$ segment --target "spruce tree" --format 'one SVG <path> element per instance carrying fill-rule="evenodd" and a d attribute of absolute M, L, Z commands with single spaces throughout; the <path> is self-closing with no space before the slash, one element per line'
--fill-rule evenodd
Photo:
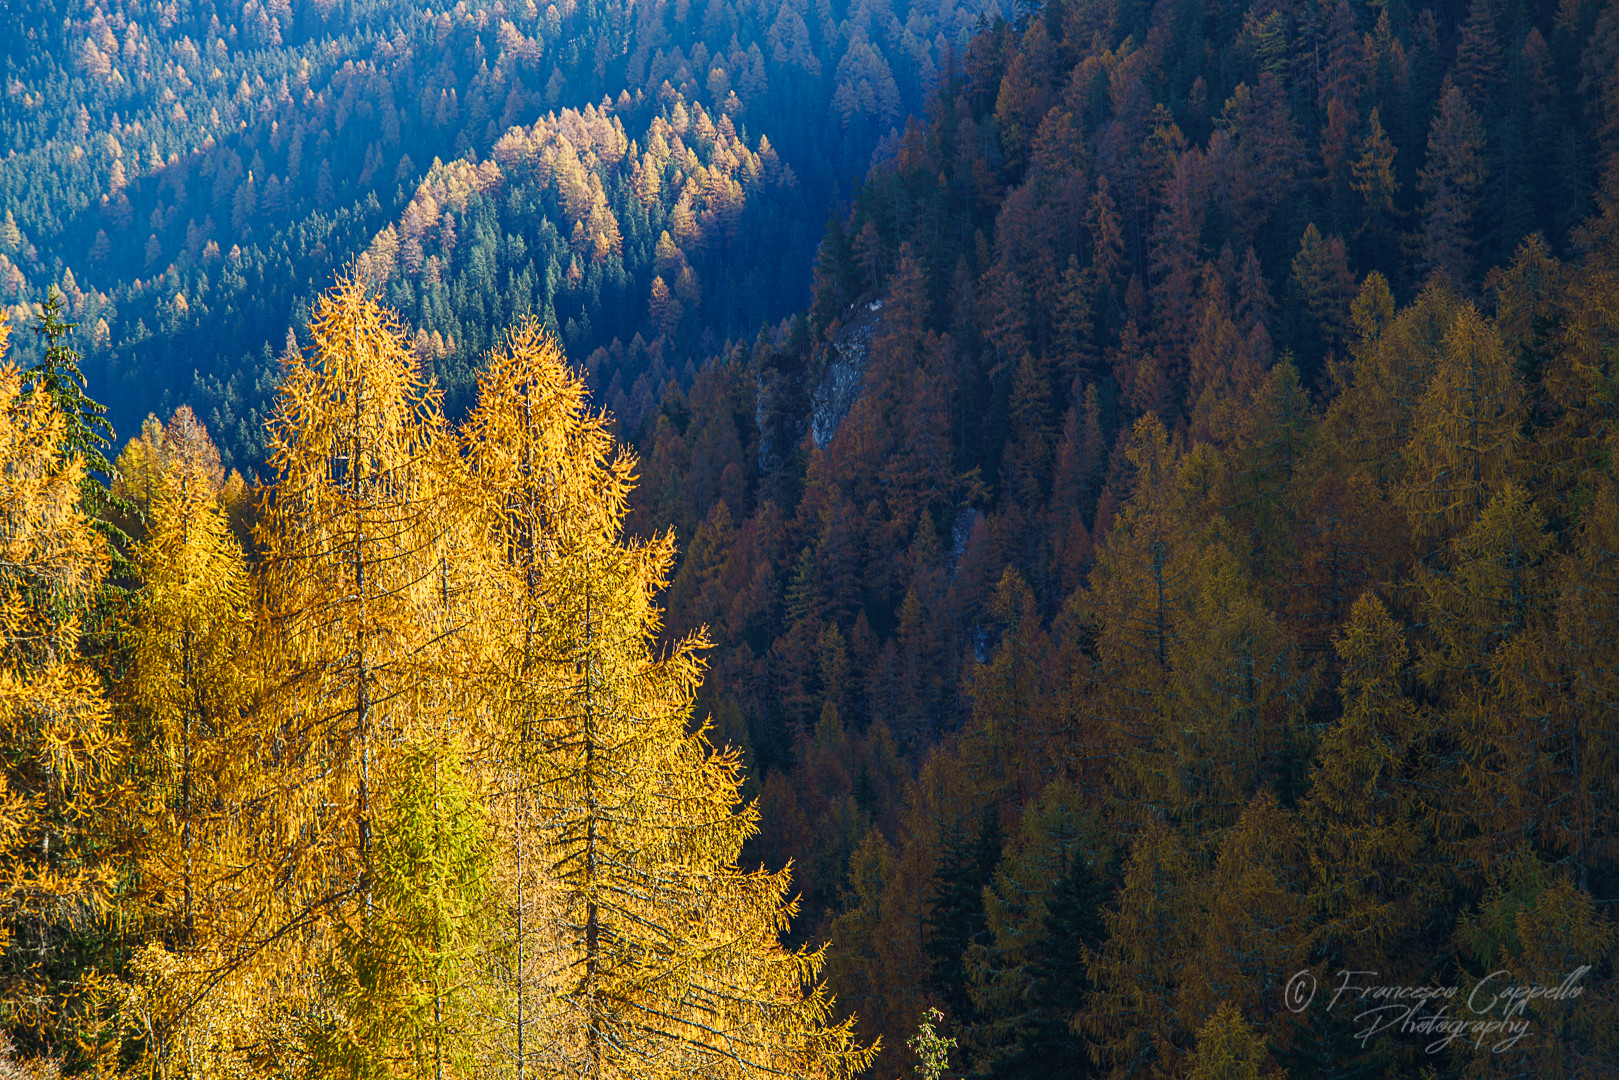
<path fill-rule="evenodd" d="M 1109 894 L 1098 874 L 1082 851 L 1070 852 L 1065 871 L 1050 884 L 1026 976 L 1027 986 L 1022 1003 L 1025 1009 L 1021 1031 L 1007 1056 L 994 1064 L 989 1075 L 999 1078 L 1075 1080 L 1096 1075 L 1084 1039 L 1074 1027 L 1088 1000 L 1090 988 L 1085 969 L 1086 957 L 1099 948 L 1106 935 L 1102 913 Z"/>
<path fill-rule="evenodd" d="M 969 831 L 959 819 L 951 823 L 943 835 L 926 925 L 926 950 L 931 962 L 932 988 L 946 1006 L 951 1019 L 958 1024 L 968 1022 L 972 1009 L 965 964 L 966 951 L 985 934 L 983 891 L 1000 859 L 1002 837 L 994 807 L 986 809 L 976 831 Z"/>
<path fill-rule="evenodd" d="M 42 359 L 23 373 L 30 393 L 41 393 L 49 397 L 62 418 L 63 428 L 60 445 L 64 453 L 75 455 L 83 460 L 88 474 L 98 474 L 111 480 L 116 473 L 104 452 L 113 445 L 114 431 L 105 417 L 106 408 L 87 396 L 87 381 L 78 367 L 82 356 L 66 342 L 77 324 L 63 320 L 64 304 L 62 295 L 52 286 L 41 308 L 40 321 L 33 332 L 43 340 L 45 348 Z M 93 483 L 91 476 L 87 475 L 86 484 Z"/>
<path fill-rule="evenodd" d="M 1419 187 L 1426 196 L 1421 241 L 1421 258 L 1431 280 L 1443 281 L 1458 289 L 1468 289 L 1473 279 L 1476 240 L 1475 233 L 1485 175 L 1485 134 L 1479 115 L 1463 93 L 1447 76 L 1429 132 L 1426 161 L 1419 175 Z"/>

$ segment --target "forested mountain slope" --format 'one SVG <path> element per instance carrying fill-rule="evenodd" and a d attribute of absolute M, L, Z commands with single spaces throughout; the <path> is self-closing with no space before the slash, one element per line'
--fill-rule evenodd
<path fill-rule="evenodd" d="M 990 28 L 821 243 L 812 309 L 713 362 L 642 427 L 641 531 L 670 523 L 689 540 L 671 590 L 671 630 L 707 624 L 717 640 L 703 701 L 753 762 L 764 830 L 749 852 L 773 866 L 793 859 L 815 936 L 830 937 L 834 986 L 888 1050 L 878 1073 L 896 1073 L 925 1007 L 943 1005 L 963 1071 L 1001 1076 L 1413 1075 L 1424 1066 L 1459 1074 L 1612 1075 L 1615 862 L 1614 633 L 1619 567 L 1614 458 L 1619 260 L 1619 10 L 1608 4 L 1050 3 Z M 1463 984 L 1499 967 L 1548 986 L 1589 962 L 1585 997 L 1542 1007 L 1510 1054 L 1427 1053 L 1416 1036 L 1357 1039 L 1349 1018 L 1283 1008 L 1282 986 L 1295 971 L 1377 970 L 1385 984 Z"/>
<path fill-rule="evenodd" d="M 607 111 L 644 153 L 657 119 L 676 124 L 706 170 L 679 160 L 670 170 L 696 177 L 695 201 L 731 200 L 726 237 L 741 224 L 756 246 L 710 243 L 667 221 L 680 193 L 636 192 L 621 150 L 589 164 L 620 227 L 617 242 L 598 249 L 596 236 L 574 237 L 578 207 L 545 202 L 537 176 L 519 198 L 452 208 L 438 270 L 446 286 L 410 313 L 451 343 L 432 358 L 466 399 L 468 367 L 486 343 L 495 306 L 553 316 L 576 353 L 671 332 L 651 393 L 727 335 L 746 333 L 802 303 L 814 243 L 831 200 L 864 174 L 874 146 L 921 103 L 980 15 L 951 2 L 863 3 L 461 3 L 443 10 L 369 0 L 312 4 L 26 0 L 0 12 L 5 91 L 0 100 L 0 302 L 20 308 L 59 284 L 85 330 L 86 372 L 109 390 L 115 428 L 131 434 L 149 411 L 189 402 L 220 437 L 226 460 L 250 468 L 264 461 L 263 423 L 289 330 L 303 325 L 317 291 L 406 212 L 437 162 L 485 164 L 510 128 L 568 124 L 570 112 Z M 773 147 L 783 166 L 766 185 L 699 194 L 713 164 L 707 138 L 684 130 L 698 111 L 754 155 Z M 684 330 L 652 296 L 652 279 L 670 268 L 657 243 L 668 230 L 695 273 L 678 297 L 685 308 L 713 307 Z"/>
<path fill-rule="evenodd" d="M 5 228 L 9 280 L 49 280 L 49 237 L 109 233 L 105 264 L 145 257 L 110 244 L 112 214 L 151 222 L 157 260 L 102 293 L 68 289 L 107 397 L 136 410 L 139 373 L 197 354 L 196 399 L 238 464 L 271 444 L 284 487 L 260 503 L 255 546 L 223 542 L 253 514 L 183 412 L 124 449 L 131 479 L 143 456 L 210 477 L 153 505 L 204 508 L 231 582 L 224 626 L 289 651 L 272 655 L 209 637 L 223 680 L 210 739 L 247 717 L 299 739 L 252 744 L 266 767 L 218 777 L 219 805 L 308 807 L 318 844 L 264 834 L 297 871 L 240 885 L 331 962 L 228 963 L 253 1039 L 182 1007 L 166 1022 L 251 1072 L 309 1060 L 363 1075 L 373 1044 L 421 1076 L 442 1040 L 522 1056 L 426 1008 L 474 1009 L 439 987 L 474 951 L 458 933 L 482 899 L 475 826 L 500 836 L 500 946 L 480 954 L 501 1017 L 526 1015 L 528 987 L 604 1027 L 661 999 L 602 970 L 597 847 L 594 753 L 622 749 L 619 798 L 665 800 L 688 817 L 624 815 L 613 852 L 627 964 L 655 961 L 680 996 L 674 1027 L 710 1009 L 761 1049 L 745 1062 L 706 1055 L 687 1074 L 850 1074 L 880 1035 L 874 1077 L 907 1073 L 920 1020 L 940 1008 L 952 1074 L 1006 1077 L 1614 1076 L 1619 1055 L 1615 717 L 1619 712 L 1619 9 L 1612 0 L 1331 3 L 1054 0 L 981 25 L 909 11 L 723 7 L 519 13 L 459 7 L 368 39 L 363 83 L 306 11 L 280 46 L 327 56 L 290 128 L 245 118 L 281 85 L 227 80 L 194 110 L 178 90 L 150 119 L 218 112 L 242 172 L 212 193 L 194 183 L 131 178 L 140 134 L 100 145 L 107 186 L 60 222 L 38 207 Z M 178 777 L 192 706 L 139 693 L 197 677 L 173 644 L 153 683 L 98 622 L 110 567 L 77 516 L 57 513 L 68 532 L 52 650 L 17 629 L 0 692 L 48 675 L 80 740 L 39 744 L 20 720 L 4 730 L 8 775 L 38 785 L 38 811 L 0 821 L 48 896 L 102 896 L 145 921 L 114 926 L 71 902 L 47 910 L 21 876 L 5 975 L 50 1015 L 28 1048 L 86 1067 L 109 1044 L 137 1067 L 184 1044 L 138 1034 L 208 962 L 199 942 L 247 957 L 260 925 L 178 888 L 193 804 Z M 276 388 L 287 317 L 350 255 L 355 273 L 411 320 L 405 335 L 348 285 L 330 298 L 371 329 L 391 393 L 367 398 L 331 325 Z M 431 761 L 551 776 L 559 893 L 523 892 L 522 799 L 472 805 Z M 1384 987 L 1457 987 L 1458 1038 L 1398 1025 L 1376 1031 L 1330 993 L 1346 970 Z M 310 208 L 268 240 L 223 208 L 263 211 L 254 151 L 286 192 L 296 133 L 354 157 L 325 210 L 307 159 L 295 173 Z M 14 470 L 84 516 L 57 422 L 18 387 L 5 392 Z M 526 375 L 496 332 L 524 311 L 553 321 L 638 452 L 639 481 L 531 326 Z M 90 760 L 101 732 L 133 732 L 135 790 L 153 793 L 114 851 L 89 827 L 124 788 L 48 762 Z M 682 1068 L 678 1039 L 602 1068 L 600 1040 L 554 1036 L 550 1075 L 659 1075 Z M 867 177 L 797 270 L 793 224 L 848 167 Z M 373 849 L 363 746 L 389 724 L 391 842 Z M 893 100 L 875 56 L 923 107 L 865 170 Z M 597 742 L 596 687 L 627 693 L 638 671 L 651 698 L 613 711 L 626 738 Z M 20 557 L 0 568 L 14 622 L 48 597 Z M 1512 1007 L 1471 994 L 1501 971 L 1521 985 L 1579 988 Z M 428 723 L 453 714 L 504 740 L 471 756 Z M 627 652 L 595 637 L 597 585 L 610 586 Z M 169 346 L 229 326 L 258 356 Z M 497 74 L 544 109 L 497 120 Z M 584 68 L 545 63 L 563 41 L 607 41 Z M 732 36 L 744 57 L 758 44 L 769 89 L 750 102 Z M 760 328 L 760 313 L 785 310 L 796 273 L 809 274 L 808 307 Z M 6 123 L 53 100 L 19 75 Z M 72 118 L 59 110 L 44 150 L 73 160 Z M 235 46 L 193 18 L 200 54 L 229 60 Z M 254 407 L 275 390 L 284 404 L 267 445 Z M 416 1009 L 374 1007 L 380 971 Z M 543 95 L 574 78 L 610 80 L 577 100 Z M 386 404 L 339 428 L 334 400 Z M 677 56 L 653 23 L 703 35 Z M 370 929 L 373 880 L 396 940 Z M 192 160 L 229 168 L 221 133 Z M 385 147 L 389 106 L 416 121 Z M 933 59 L 906 70 L 893 59 L 908 41 Z M 170 563 L 145 562 L 137 603 Z M 1 720 L 45 700 L 16 691 Z M 579 561 L 540 566 L 580 536 Z M 84 989 L 83 969 L 130 981 Z M 439 875 L 415 891 L 401 866 Z M 668 573 L 665 620 L 649 601 Z"/>

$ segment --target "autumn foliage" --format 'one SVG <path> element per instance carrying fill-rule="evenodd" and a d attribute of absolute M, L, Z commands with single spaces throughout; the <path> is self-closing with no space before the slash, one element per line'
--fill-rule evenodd
<path fill-rule="evenodd" d="M 717 644 L 701 697 L 755 766 L 762 830 L 749 849 L 770 866 L 792 860 L 836 990 L 885 1045 L 879 1076 L 911 1068 L 905 1041 L 936 1006 L 958 1047 L 950 1067 L 979 1076 L 1479 1075 L 1611 1076 L 1614 960 L 1612 818 L 1616 773 L 1603 632 L 1613 460 L 1614 161 L 1596 120 L 1607 76 L 1559 77 L 1611 67 L 1595 9 L 1513 10 L 1482 2 L 1459 8 L 1047 4 L 990 24 L 823 238 L 807 312 L 717 357 L 636 432 L 646 474 L 632 521 L 690 536 L 669 592 L 672 632 L 706 624 Z M 1542 1011 L 1513 1051 L 1492 1056 L 1391 1037 L 1359 1040 L 1347 1018 L 1285 1009 L 1281 990 L 1296 971 L 1377 970 L 1383 982 L 1472 985 L 1493 969 L 1552 985 L 1589 962 L 1581 1004 Z"/>
<path fill-rule="evenodd" d="M 109 501 L 129 550 L 87 512 L 85 466 L 26 373 L 0 383 L 11 552 L 2 563 L 6 1018 L 20 1057 L 82 1071 L 212 1075 L 969 1076 L 1006 1078 L 1613 1077 L 1619 1056 L 1619 845 L 1619 486 L 1614 345 L 1619 319 L 1618 21 L 1603 5 L 1053 3 L 989 18 L 948 62 L 925 114 L 895 135 L 822 239 L 806 309 L 677 373 L 656 342 L 700 341 L 742 198 L 786 177 L 728 111 L 670 93 L 633 136 L 610 101 L 507 129 L 488 160 L 438 162 L 358 264 L 368 283 L 414 305 L 409 332 L 356 282 L 330 292 L 286 356 L 268 440 L 275 479 L 251 498 L 186 411 L 126 445 Z M 568 258 L 496 298 L 583 296 L 639 259 L 631 333 L 574 373 L 539 319 L 428 324 L 468 219 L 518 213 L 528 199 L 566 226 Z M 1387 987 L 1459 987 L 1451 1017 L 1471 1021 L 1498 981 L 1581 990 L 1525 1003 L 1512 1042 L 1367 1026 L 1330 991 L 1350 970 Z M 856 10 L 831 107 L 850 128 L 895 106 Z M 809 19 L 789 4 L 771 13 L 781 63 L 812 71 Z M 589 411 L 586 378 L 631 407 L 614 418 Z M 1302 1009 L 1289 990 L 1303 977 L 1321 988 Z"/>
<path fill-rule="evenodd" d="M 120 459 L 121 485 L 141 493 L 129 561 L 135 578 L 112 589 L 106 544 L 83 512 L 80 457 L 66 450 L 53 398 L 12 367 L 0 371 L 8 499 L 5 697 L 5 1019 L 22 1057 L 128 1075 L 514 1076 L 849 1076 L 869 1059 L 819 981 L 825 951 L 781 946 L 794 907 L 787 873 L 739 868 L 740 845 L 758 828 L 755 804 L 739 801 L 740 762 L 693 719 L 701 634 L 665 654 L 653 646 L 674 539 L 627 540 L 621 530 L 635 470 L 549 335 L 527 322 L 489 360 L 473 415 L 454 427 L 416 371 L 404 332 L 355 280 L 324 296 L 311 331 L 316 347 L 286 370 L 274 432 L 276 482 L 260 491 L 247 544 L 232 530 L 233 490 L 204 431 L 186 411 L 133 440 Z"/>

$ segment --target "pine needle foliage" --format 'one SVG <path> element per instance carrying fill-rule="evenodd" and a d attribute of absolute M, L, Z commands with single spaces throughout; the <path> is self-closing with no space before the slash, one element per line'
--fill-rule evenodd
<path fill-rule="evenodd" d="M 104 453 L 112 444 L 114 433 L 105 416 L 106 408 L 88 396 L 86 380 L 79 367 L 80 354 L 65 341 L 78 324 L 62 319 L 64 304 L 62 295 L 52 286 L 41 308 L 41 318 L 33 333 L 44 339 L 45 349 L 41 361 L 25 372 L 29 393 L 39 392 L 50 398 L 64 421 L 60 445 L 66 454 L 80 458 L 89 472 L 111 477 L 116 473 Z"/>

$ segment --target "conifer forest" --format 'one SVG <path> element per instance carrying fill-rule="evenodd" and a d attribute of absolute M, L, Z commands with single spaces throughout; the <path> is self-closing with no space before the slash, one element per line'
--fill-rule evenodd
<path fill-rule="evenodd" d="M 456 0 L 9 0 L 0 25 L 0 1080 L 1619 1080 L 1619 0 Z"/>

